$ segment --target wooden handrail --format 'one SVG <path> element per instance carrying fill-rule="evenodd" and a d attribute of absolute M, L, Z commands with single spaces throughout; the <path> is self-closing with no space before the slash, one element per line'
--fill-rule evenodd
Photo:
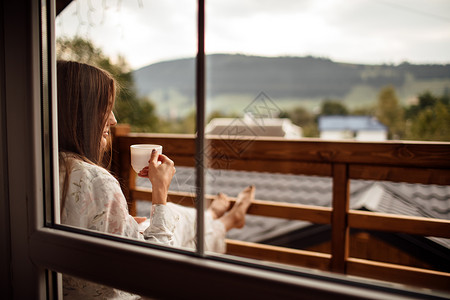
<path fill-rule="evenodd" d="M 351 210 L 348 214 L 348 222 L 350 227 L 354 228 L 402 233 L 418 235 L 439 237 L 446 238 L 450 238 L 450 220 L 436 219 L 408 216 L 402 216 L 371 212 Z"/>
<path fill-rule="evenodd" d="M 349 228 L 356 228 L 450 238 L 450 221 L 349 210 L 349 179 L 378 180 L 413 183 L 450 185 L 450 143 L 406 142 L 388 142 L 378 143 L 356 142 L 332 142 L 313 139 L 291 140 L 278 139 L 229 137 L 216 136 L 207 138 L 205 153 L 207 168 L 271 172 L 332 177 L 333 181 L 333 208 L 328 208 L 257 200 L 252 203 L 248 213 L 257 215 L 307 221 L 320 224 L 332 224 L 332 248 L 331 255 L 238 241 L 227 240 L 229 254 L 283 263 L 305 266 L 349 274 L 384 279 L 434 288 L 450 289 L 450 285 L 443 287 L 442 282 L 448 282 L 449 273 L 439 272 L 390 264 L 380 263 L 349 257 Z M 134 134 L 126 132 L 116 138 L 113 151 L 113 170 L 122 181 L 125 195 L 131 200 L 130 213 L 136 212 L 132 199 L 151 200 L 151 190 L 134 186 L 134 172 L 130 172 L 129 146 L 138 143 L 162 144 L 164 148 L 163 152 L 174 160 L 177 166 L 194 166 L 195 139 L 193 135 Z M 195 202 L 195 195 L 188 193 L 170 192 L 169 201 L 188 206 L 193 206 Z M 390 270 L 395 270 L 395 276 L 382 276 Z M 412 279 L 414 274 L 427 280 Z M 210 201 L 214 197 L 208 194 L 206 199 Z"/>
<path fill-rule="evenodd" d="M 253 215 L 283 218 L 293 220 L 300 220 L 320 224 L 331 224 L 331 208 L 297 204 L 289 203 L 284 203 L 262 200 L 254 200 L 249 208 L 247 213 Z M 170 191 L 168 199 L 171 202 L 185 206 L 194 207 L 195 199 L 195 195 L 191 193 Z M 152 188 L 136 187 L 130 190 L 134 199 L 138 199 L 151 201 Z M 211 195 L 206 195 L 206 199 L 210 201 L 216 197 Z M 234 197 L 229 197 L 232 206 L 236 200 Z"/>
<path fill-rule="evenodd" d="M 331 255 L 327 254 L 310 251 L 300 250 L 282 247 L 261 244 L 227 239 L 226 241 L 227 245 L 227 254 L 269 261 L 318 269 L 326 271 L 330 270 Z"/>
<path fill-rule="evenodd" d="M 436 271 L 386 263 L 372 261 L 363 259 L 349 258 L 347 261 L 347 270 L 349 274 L 377 279 L 385 281 L 398 282 L 402 282 L 416 286 L 425 286 L 428 288 L 442 290 L 449 290 L 450 277 L 450 273 Z"/>

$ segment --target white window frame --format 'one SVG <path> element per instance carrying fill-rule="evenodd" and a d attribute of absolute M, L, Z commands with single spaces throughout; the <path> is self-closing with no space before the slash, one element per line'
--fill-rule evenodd
<path fill-rule="evenodd" d="M 165 298 L 230 298 L 237 297 L 282 299 L 328 299 L 332 297 L 343 297 L 356 299 L 404 297 L 421 297 L 420 293 L 357 281 L 351 281 L 345 277 L 305 269 L 301 274 L 297 269 L 277 271 L 266 265 L 255 267 L 243 260 L 232 262 L 222 257 L 208 257 L 203 255 L 203 250 L 195 254 L 180 253 L 153 248 L 67 231 L 45 226 L 44 214 L 45 200 L 57 194 L 57 188 L 49 191 L 49 179 L 44 176 L 46 166 L 57 170 L 56 157 L 47 157 L 43 150 L 43 141 L 49 140 L 53 152 L 58 151 L 51 142 L 53 136 L 43 136 L 43 122 L 55 121 L 55 111 L 51 120 L 42 114 L 42 97 L 46 93 L 54 97 L 55 67 L 54 56 L 49 56 L 50 90 L 46 92 L 42 86 L 40 70 L 42 66 L 40 30 L 41 22 L 41 8 L 47 9 L 47 5 L 34 0 L 2 1 L 1 8 L 2 15 L 1 28 L 4 47 L 0 53 L 1 104 L 0 127 L 2 146 L 0 150 L 0 182 L 2 201 L 0 207 L 0 225 L 5 225 L 0 232 L 1 254 L 5 254 L 0 262 L 3 295 L 15 299 L 57 299 L 61 297 L 60 290 L 55 289 L 55 276 L 49 270 L 73 275 L 144 295 Z M 54 47 L 53 36 L 55 2 L 48 1 L 49 8 L 50 48 Z M 203 11 L 204 0 L 199 0 L 199 12 Z"/>

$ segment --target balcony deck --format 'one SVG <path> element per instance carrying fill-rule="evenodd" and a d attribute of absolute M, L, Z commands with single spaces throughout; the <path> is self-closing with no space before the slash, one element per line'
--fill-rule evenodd
<path fill-rule="evenodd" d="M 227 254 L 312 268 L 345 274 L 365 277 L 441 290 L 450 290 L 450 273 L 414 267 L 356 258 L 349 255 L 350 228 L 446 238 L 450 238 L 450 220 L 394 215 L 354 210 L 349 209 L 349 183 L 351 179 L 373 180 L 440 185 L 450 185 L 450 143 L 410 142 L 388 142 L 380 143 L 358 142 L 330 142 L 311 139 L 293 140 L 258 138 L 248 138 L 215 136 L 209 139 L 204 154 L 209 168 L 267 172 L 331 177 L 332 181 L 332 208 L 256 200 L 251 206 L 248 213 L 255 215 L 307 221 L 314 223 L 331 225 L 331 254 L 232 240 L 227 240 Z M 194 166 L 195 141 L 193 135 L 169 135 L 129 133 L 129 128 L 120 126 L 115 129 L 113 156 L 113 170 L 123 182 L 124 192 L 130 202 L 130 213 L 136 214 L 135 199 L 151 200 L 151 190 L 135 186 L 134 172 L 130 172 L 129 145 L 143 143 L 164 144 L 164 153 L 173 159 L 178 166 Z M 179 204 L 190 205 L 196 200 L 192 193 L 172 192 L 168 199 Z M 213 196 L 206 196 L 210 201 Z"/>

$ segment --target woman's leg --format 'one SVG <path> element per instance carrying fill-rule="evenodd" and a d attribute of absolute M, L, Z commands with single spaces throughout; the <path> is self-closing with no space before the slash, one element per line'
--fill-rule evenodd
<path fill-rule="evenodd" d="M 253 185 L 246 188 L 240 192 L 235 203 L 229 212 L 225 214 L 217 220 L 222 222 L 225 226 L 225 230 L 228 231 L 233 228 L 242 228 L 245 224 L 245 216 L 248 209 L 254 199 L 255 188 Z"/>
<path fill-rule="evenodd" d="M 213 219 L 217 219 L 223 216 L 228 210 L 230 205 L 230 201 L 225 194 L 221 193 L 219 193 L 217 197 L 211 203 L 207 211 L 209 211 Z"/>
<path fill-rule="evenodd" d="M 225 213 L 231 203 L 226 195 L 220 193 L 217 198 L 212 201 L 211 205 L 205 213 L 205 249 L 212 252 L 225 253 L 225 238 L 226 232 L 233 228 L 242 228 L 245 223 L 245 215 L 254 197 L 255 187 L 251 186 L 240 192 L 234 205 L 231 210 Z M 175 230 L 174 237 L 178 246 L 195 249 L 196 245 L 196 210 L 192 208 L 186 207 L 171 203 L 167 203 L 179 216 L 179 222 Z"/>

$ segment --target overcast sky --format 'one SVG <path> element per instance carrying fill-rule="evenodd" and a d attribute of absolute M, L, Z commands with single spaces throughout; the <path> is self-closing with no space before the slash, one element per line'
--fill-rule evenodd
<path fill-rule="evenodd" d="M 274 56 L 286 55 L 293 56 L 311 55 L 329 58 L 335 61 L 372 64 L 387 63 L 397 64 L 406 61 L 413 63 L 450 63 L 450 0 L 234 0 L 207 0 L 206 31 L 206 49 L 208 53 L 239 53 L 251 55 Z M 70 36 L 78 35 L 90 39 L 107 54 L 113 57 L 118 54 L 125 56 L 131 67 L 136 69 L 158 61 L 195 56 L 196 50 L 196 0 L 102 0 L 76 0 L 57 17 L 56 28 L 57 36 Z"/>

